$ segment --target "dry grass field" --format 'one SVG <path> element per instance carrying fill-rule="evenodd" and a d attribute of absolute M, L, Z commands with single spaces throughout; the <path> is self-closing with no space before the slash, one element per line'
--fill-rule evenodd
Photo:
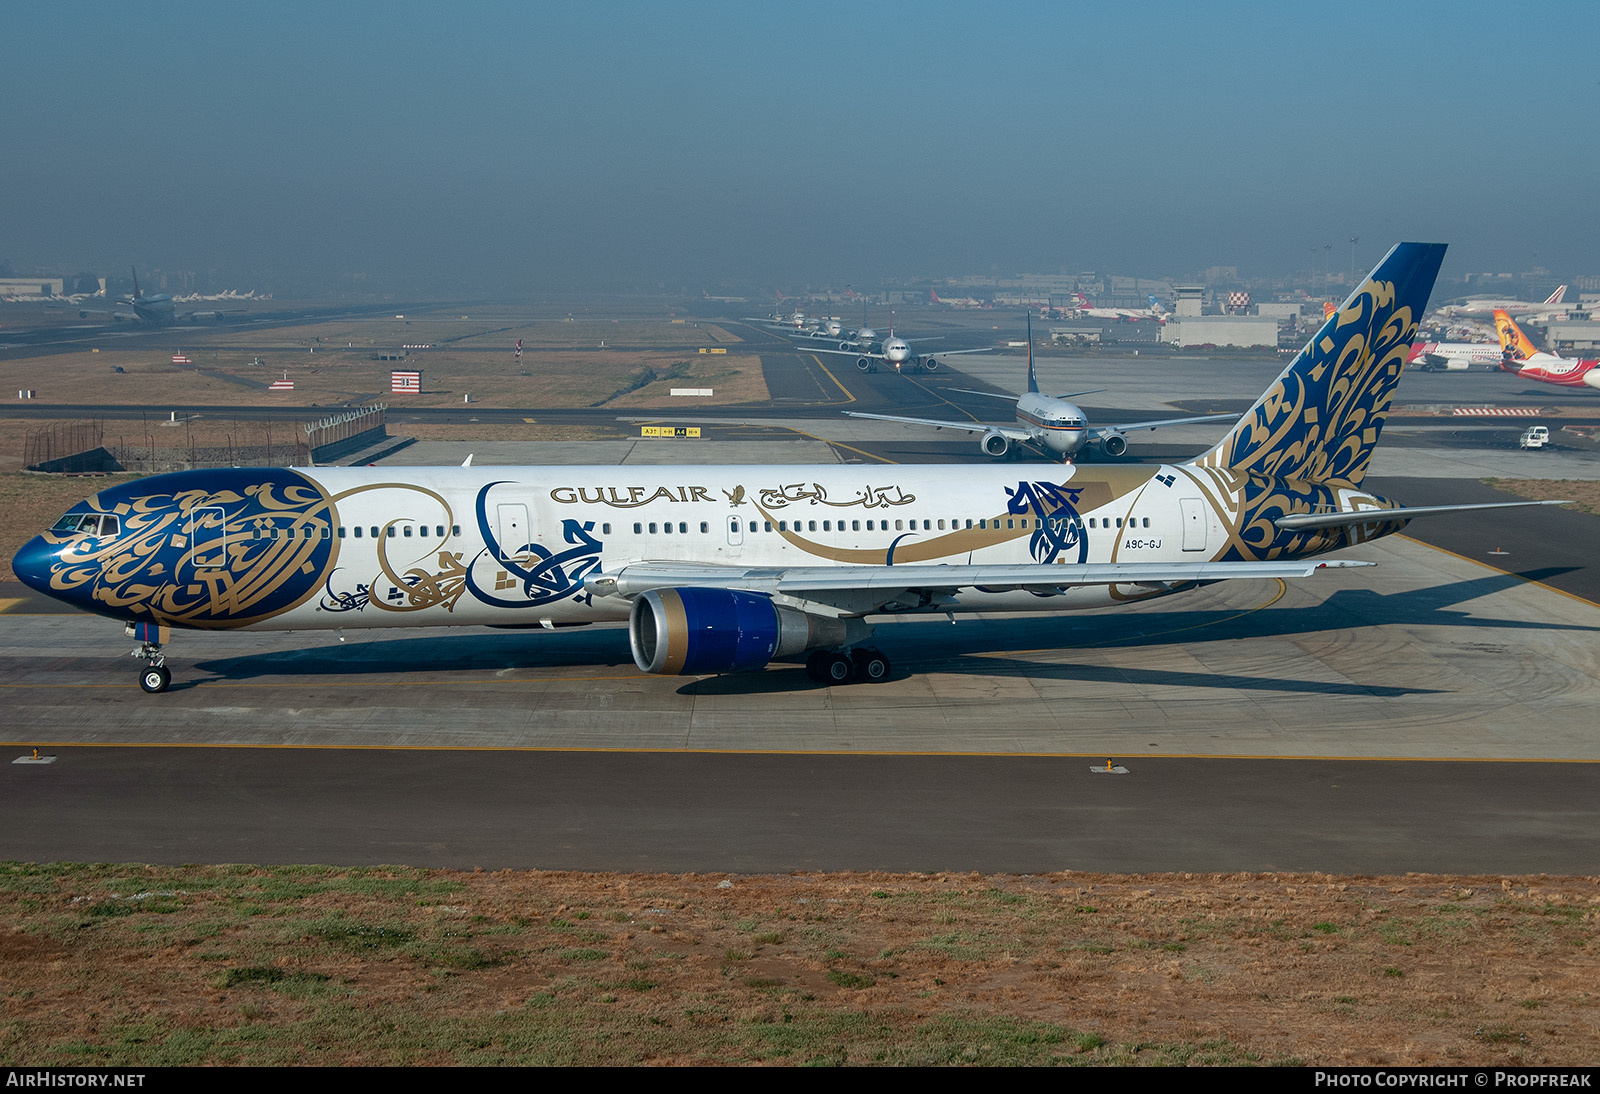
<path fill-rule="evenodd" d="M 1497 479 L 1483 480 L 1491 486 L 1532 499 L 1570 499 L 1573 503 L 1572 508 L 1600 516 L 1600 482 L 1579 480 Z"/>
<path fill-rule="evenodd" d="M 363 869 L 0 865 L 0 1062 L 8 1066 L 258 1064 L 1010 1064 L 1591 1065 L 1600 1051 L 1600 887 L 1595 879 L 1406 876 L 1339 878 L 1317 875 L 895 875 L 683 876 Z"/>
<path fill-rule="evenodd" d="M 720 326 L 659 319 L 544 321 L 421 318 L 342 319 L 262 330 L 228 327 L 174 327 L 146 348 L 104 347 L 0 362 L 0 377 L 7 388 L 33 389 L 37 402 L 141 407 L 271 405 L 314 418 L 320 410 L 383 400 L 424 408 L 477 404 L 492 407 L 667 406 L 671 386 L 713 387 L 717 395 L 697 403 L 739 403 L 767 399 L 759 357 L 738 353 L 739 338 Z M 422 393 L 414 396 L 391 396 L 390 372 L 395 369 L 422 369 Z M 287 377 L 295 390 L 269 393 L 267 384 Z M 519 337 L 525 345 L 520 365 L 513 354 Z M 375 356 L 402 354 L 401 360 L 375 360 Z M 701 349 L 720 348 L 728 353 L 702 354 Z M 193 364 L 174 364 L 180 353 Z"/>

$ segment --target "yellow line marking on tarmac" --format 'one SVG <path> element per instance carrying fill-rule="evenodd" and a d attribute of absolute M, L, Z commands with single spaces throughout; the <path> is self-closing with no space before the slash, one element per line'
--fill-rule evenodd
<path fill-rule="evenodd" d="M 826 366 L 817 354 L 810 354 L 817 365 L 839 388 L 846 398 L 846 402 L 853 403 L 857 399 L 848 390 Z"/>
<path fill-rule="evenodd" d="M 13 607 L 24 602 L 21 598 L 4 598 L 0 600 L 0 613 L 6 613 Z"/>
<path fill-rule="evenodd" d="M 838 441 L 829 440 L 793 426 L 781 426 L 798 435 L 812 439 L 833 447 L 850 451 L 885 464 L 894 464 L 898 462 Z"/>
<path fill-rule="evenodd" d="M 827 756 L 1058 759 L 1106 758 L 1106 750 L 1091 752 L 998 752 L 926 750 L 901 750 L 682 748 L 599 746 L 355 744 L 200 742 L 86 742 L 38 741 L 0 742 L 0 748 L 105 748 L 383 751 L 514 752 L 590 754 Z M 1125 761 L 1188 759 L 1329 762 L 1530 763 L 1575 764 L 1600 764 L 1600 759 L 1507 757 L 1308 755 L 1198 753 L 1112 753 Z"/>
<path fill-rule="evenodd" d="M 1515 573 L 1489 563 L 1457 553 L 1446 548 L 1400 533 L 1393 533 L 1396 537 L 1446 554 L 1454 558 L 1512 577 L 1521 582 L 1536 586 L 1588 606 L 1600 606 L 1600 602 L 1594 601 L 1579 595 Z"/>
<path fill-rule="evenodd" d="M 424 679 L 409 679 L 370 681 L 337 680 L 338 687 L 376 687 L 437 686 L 448 683 L 513 685 L 546 684 L 578 684 L 601 681 L 648 680 L 652 674 L 637 673 L 622 676 L 537 677 L 460 680 L 445 676 L 436 676 Z M 223 686 L 260 689 L 303 688 L 317 685 L 305 679 L 299 679 L 277 683 L 239 682 L 218 677 L 195 679 L 182 690 L 200 686 Z M 9 683 L 0 683 L 0 688 L 77 688 L 90 689 L 127 687 L 118 683 Z M 333 676 L 319 676 L 318 680 L 323 683 L 334 683 Z M 416 672 L 404 674 L 413 677 L 421 674 Z M 539 671 L 534 666 L 527 671 Z M 698 677 L 705 680 L 713 677 Z"/>

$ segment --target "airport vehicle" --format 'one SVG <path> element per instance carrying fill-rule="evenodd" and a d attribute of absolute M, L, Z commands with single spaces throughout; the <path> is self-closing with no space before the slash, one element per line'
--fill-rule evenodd
<path fill-rule="evenodd" d="M 224 322 L 228 313 L 218 310 L 177 313 L 175 299 L 169 294 L 145 295 L 139 287 L 136 268 L 132 268 L 134 290 L 132 295 L 117 302 L 121 308 L 101 309 L 79 307 L 79 318 L 88 318 L 92 315 L 110 315 L 113 320 L 145 323 L 153 325 L 169 325 L 175 323 Z"/>
<path fill-rule="evenodd" d="M 1442 306 L 1439 310 L 1440 315 L 1451 318 L 1488 319 L 1497 311 L 1503 311 L 1512 317 L 1531 320 L 1566 311 L 1563 302 L 1568 286 L 1563 284 L 1542 302 L 1536 303 L 1490 296 L 1477 296 Z"/>
<path fill-rule="evenodd" d="M 1536 349 L 1509 314 L 1502 310 L 1495 310 L 1494 315 L 1502 352 L 1501 369 L 1523 378 L 1556 385 L 1573 387 L 1584 386 L 1600 389 L 1600 360 L 1567 358 Z"/>
<path fill-rule="evenodd" d="M 1015 401 L 1015 426 L 846 411 L 847 416 L 982 434 L 979 443 L 983 453 L 998 458 L 1007 456 L 1017 444 L 1026 444 L 1041 452 L 1071 460 L 1093 445 L 1106 456 L 1117 457 L 1126 453 L 1128 432 L 1181 424 L 1234 420 L 1234 414 L 1196 416 L 1131 423 L 1116 426 L 1090 427 L 1085 413 L 1071 399 L 1091 392 L 1080 392 L 1059 396 L 1044 395 L 1039 390 L 1034 365 L 1030 315 L 1028 326 L 1027 391 L 1020 396 L 958 389 L 964 393 Z"/>
<path fill-rule="evenodd" d="M 1536 425 L 1530 427 L 1522 433 L 1519 439 L 1519 448 L 1526 450 L 1541 449 L 1549 443 L 1550 437 L 1548 427 Z"/>
<path fill-rule="evenodd" d="M 1407 365 L 1420 371 L 1431 372 L 1467 370 L 1475 364 L 1490 369 L 1500 366 L 1502 355 L 1500 347 L 1492 343 L 1470 343 L 1418 342 L 1413 344 L 1407 358 Z"/>
<path fill-rule="evenodd" d="M 1187 463 L 1026 472 L 996 466 L 267 468 L 192 470 L 112 485 L 77 505 L 14 556 L 16 575 L 34 590 L 125 624 L 144 663 L 140 686 L 159 693 L 171 680 L 162 649 L 172 628 L 277 630 L 479 625 L 544 629 L 626 619 L 634 661 L 646 673 L 703 675 L 760 669 L 774 659 L 801 658 L 818 682 L 881 681 L 891 674 L 889 657 L 869 644 L 873 617 L 1001 611 L 1053 611 L 1125 605 L 1223 580 L 1304 577 L 1346 563 L 1316 557 L 1393 532 L 1423 514 L 1539 503 L 1402 507 L 1361 486 L 1445 246 L 1402 242 L 1392 250 L 1216 447 Z"/>

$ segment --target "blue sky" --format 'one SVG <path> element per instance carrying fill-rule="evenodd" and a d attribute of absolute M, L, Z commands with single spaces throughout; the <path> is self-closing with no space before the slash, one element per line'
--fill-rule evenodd
<path fill-rule="evenodd" d="M 1446 274 L 1547 266 L 1561 273 L 1596 273 L 1600 4 L 761 4 L 339 4 L 6 5 L 0 12 L 0 92 L 11 107 L 0 120 L 0 257 L 19 267 L 58 260 L 158 266 L 319 280 L 362 270 L 387 287 L 445 293 L 647 284 L 872 284 L 885 277 L 1089 268 L 1155 275 L 1229 264 L 1265 276 L 1322 264 L 1311 249 L 1331 241 L 1334 268 L 1347 268 L 1352 234 L 1364 267 L 1400 237 L 1452 242 Z"/>

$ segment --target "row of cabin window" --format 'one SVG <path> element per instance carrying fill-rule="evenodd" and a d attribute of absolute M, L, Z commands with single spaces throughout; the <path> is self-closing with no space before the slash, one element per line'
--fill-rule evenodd
<path fill-rule="evenodd" d="M 673 522 L 634 522 L 633 534 L 674 534 Z M 1045 521 L 1039 518 L 1005 518 L 1005 529 L 1043 528 Z M 752 533 L 760 531 L 771 532 L 775 529 L 772 521 L 748 521 L 747 530 Z M 976 526 L 979 530 L 1001 529 L 1001 518 L 978 519 Z M 890 531 L 890 521 L 865 520 L 866 531 Z M 794 531 L 818 532 L 818 521 L 793 521 Z M 921 530 L 946 530 L 946 520 L 921 520 Z M 918 521 L 894 520 L 894 531 L 917 530 Z M 1092 518 L 1088 520 L 1088 527 L 1112 527 L 1112 518 Z M 1062 531 L 1068 522 L 1065 518 L 1049 518 L 1051 530 Z M 688 534 L 689 522 L 678 522 L 676 529 L 677 534 Z M 862 520 L 849 521 L 849 531 L 862 531 Z M 823 519 L 820 530 L 826 532 L 835 530 L 832 526 L 835 522 Z M 790 531 L 789 522 L 781 520 L 776 524 L 779 532 Z M 956 531 L 962 528 L 961 520 L 949 520 L 949 528 Z M 700 534 L 709 534 L 709 522 L 699 522 Z M 1127 527 L 1138 527 L 1139 518 L 1128 518 Z M 1124 528 L 1124 518 L 1115 518 L 1115 528 Z M 837 521 L 837 531 L 846 531 L 846 521 Z M 974 521 L 966 518 L 965 529 L 973 529 Z M 1142 519 L 1142 527 L 1150 527 L 1149 517 Z M 610 525 L 605 525 L 604 534 L 610 535 Z M 737 521 L 729 526 L 737 531 Z"/>
<path fill-rule="evenodd" d="M 341 525 L 335 530 L 324 527 L 304 527 L 302 535 L 296 536 L 294 528 L 283 529 L 269 528 L 256 530 L 251 538 L 257 539 L 332 538 L 347 538 L 347 528 Z M 396 526 L 390 525 L 385 529 L 375 525 L 367 529 L 371 538 L 379 538 L 386 534 L 388 538 L 404 537 L 409 538 L 413 536 L 413 526 L 405 525 L 397 532 Z M 415 534 L 420 538 L 428 538 L 430 534 L 429 526 L 419 525 Z M 348 530 L 355 538 L 364 538 L 364 527 L 354 526 Z M 441 539 L 445 537 L 445 525 L 434 526 L 433 534 Z M 461 535 L 461 529 L 459 525 L 452 525 L 450 535 Z"/>
<path fill-rule="evenodd" d="M 367 530 L 368 539 L 382 536 L 412 538 L 413 525 L 390 526 L 385 529 L 371 525 Z M 633 534 L 674 534 L 673 522 L 634 522 Z M 1044 528 L 1045 521 L 1039 518 L 1021 518 L 1004 517 L 1006 530 Z M 269 529 L 257 529 L 253 539 L 297 538 L 293 529 Z M 774 528 L 771 521 L 748 521 L 748 532 L 772 532 Z M 947 520 L 922 519 L 921 530 L 946 530 Z M 890 521 L 865 520 L 865 531 L 890 531 Z M 846 521 L 822 520 L 821 531 L 846 531 Z M 893 523 L 893 531 L 917 530 L 918 521 L 897 519 Z M 1001 529 L 1001 518 L 976 520 L 979 530 Z M 817 532 L 819 521 L 793 522 L 795 531 Z M 1113 527 L 1113 518 L 1090 518 L 1087 522 L 1089 528 Z M 1052 530 L 1061 531 L 1068 522 L 1065 518 L 1048 518 Z M 419 538 L 429 538 L 429 526 L 418 524 L 416 533 Z M 689 534 L 689 522 L 677 522 L 676 534 Z M 961 518 L 948 521 L 950 530 L 960 530 L 964 527 Z M 318 529 L 306 528 L 301 538 L 318 538 Z M 364 538 L 363 526 L 354 526 L 350 531 L 354 538 Z M 863 521 L 849 521 L 849 531 L 862 531 Z M 702 521 L 698 524 L 700 534 L 709 534 L 710 523 Z M 445 538 L 445 525 L 434 526 L 434 536 Z M 790 530 L 788 521 L 780 520 L 776 529 L 782 533 Z M 1128 518 L 1127 527 L 1141 526 L 1141 518 Z M 341 525 L 336 531 L 337 538 L 346 538 L 347 528 Z M 612 526 L 606 522 L 602 527 L 602 535 L 611 536 Z M 320 529 L 320 538 L 331 538 L 329 528 Z M 1124 518 L 1114 518 L 1115 528 L 1124 528 Z M 964 529 L 972 529 L 976 524 L 972 519 L 965 519 Z M 452 525 L 451 535 L 461 535 L 460 525 Z M 1144 516 L 1141 527 L 1149 528 L 1151 520 Z"/>

